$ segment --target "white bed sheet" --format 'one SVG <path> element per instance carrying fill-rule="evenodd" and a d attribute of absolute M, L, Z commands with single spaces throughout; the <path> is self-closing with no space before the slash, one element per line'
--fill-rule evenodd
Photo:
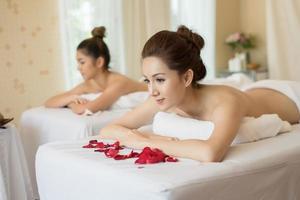
<path fill-rule="evenodd" d="M 126 112 L 130 109 L 123 109 L 106 111 L 90 116 L 85 116 L 74 114 L 70 109 L 64 108 L 53 108 L 37 107 L 28 110 L 23 113 L 21 117 L 21 137 L 23 142 L 26 158 L 28 163 L 29 173 L 32 181 L 35 197 L 38 199 L 35 175 L 35 169 L 34 165 L 35 161 L 35 155 L 37 150 L 40 145 L 50 142 L 66 140 L 74 140 L 98 134 L 100 129 L 104 127 L 108 123 L 124 114 Z"/>
<path fill-rule="evenodd" d="M 280 200 L 284 199 L 291 200 L 300 199 L 300 125 L 294 125 L 291 132 L 260 141 L 232 146 L 223 162 L 219 163 L 203 163 L 187 159 L 181 159 L 176 163 L 164 163 L 140 166 L 134 164 L 134 159 L 118 161 L 107 158 L 103 154 L 94 152 L 90 149 L 81 148 L 88 140 L 51 143 L 40 147 L 37 154 L 36 163 L 38 187 L 41 200 L 61 200 L 70 199 L 74 200 L 95 199 L 128 199 L 132 200 L 149 199 L 154 200 L 177 199 L 203 199 L 242 200 L 265 199 Z"/>
<path fill-rule="evenodd" d="M 29 176 L 23 148 L 20 138 L 19 133 L 15 127 L 15 126 L 11 124 L 5 125 L 6 129 L 0 129 L 0 200 L 33 200 L 33 194 L 32 187 Z"/>

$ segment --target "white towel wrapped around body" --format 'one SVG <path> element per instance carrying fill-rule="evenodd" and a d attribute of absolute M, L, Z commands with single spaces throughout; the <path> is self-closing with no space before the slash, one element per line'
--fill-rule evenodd
<path fill-rule="evenodd" d="M 146 100 L 149 96 L 149 93 L 147 92 L 134 92 L 120 97 L 108 110 L 123 109 L 131 109 L 135 107 Z M 88 93 L 90 94 L 85 94 L 81 95 L 81 97 L 90 101 L 92 101 L 94 100 L 102 94 L 103 93 Z M 91 111 L 86 110 L 85 115 L 92 115 L 93 113 L 89 112 Z"/>
<path fill-rule="evenodd" d="M 207 140 L 213 132 L 214 126 L 213 122 L 207 121 L 203 121 L 179 116 L 173 113 L 158 112 L 154 117 L 153 126 L 153 131 L 155 134 L 172 137 L 176 137 L 180 139 L 196 139 Z M 273 137 L 280 133 L 287 132 L 292 129 L 291 125 L 287 122 L 280 119 L 277 114 L 267 114 L 262 116 L 258 118 L 250 117 L 245 117 L 242 122 L 236 137 L 232 143 L 235 144 L 250 142 L 270 137 Z"/>

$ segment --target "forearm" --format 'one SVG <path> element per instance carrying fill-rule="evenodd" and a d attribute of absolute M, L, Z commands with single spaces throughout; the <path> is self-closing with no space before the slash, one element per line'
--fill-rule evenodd
<path fill-rule="evenodd" d="M 200 140 L 183 140 L 175 141 L 156 139 L 147 139 L 145 143 L 145 145 L 150 147 L 151 148 L 157 148 L 161 150 L 165 153 L 172 156 L 184 158 L 187 158 L 204 162 L 212 162 L 219 161 L 214 158 L 212 149 L 206 141 Z"/>
<path fill-rule="evenodd" d="M 159 139 L 166 140 L 170 140 L 174 141 L 179 140 L 178 138 L 174 137 L 170 137 L 158 135 L 151 132 L 141 132 L 139 133 L 146 137 L 150 139 Z"/>
<path fill-rule="evenodd" d="M 121 137 L 127 136 L 130 135 L 131 130 L 122 126 L 118 125 L 109 125 L 100 130 L 100 137 L 106 139 L 112 139 L 117 140 Z"/>
<path fill-rule="evenodd" d="M 96 112 L 105 110 L 109 108 L 109 106 L 101 104 L 103 103 L 98 101 L 92 101 L 88 102 L 86 105 L 85 103 L 85 108 L 92 112 L 92 113 L 96 113 Z"/>
<path fill-rule="evenodd" d="M 55 96 L 47 100 L 44 105 L 46 106 L 44 107 L 52 108 L 63 107 L 68 105 L 75 99 L 77 95 L 57 95 L 59 96 Z"/>

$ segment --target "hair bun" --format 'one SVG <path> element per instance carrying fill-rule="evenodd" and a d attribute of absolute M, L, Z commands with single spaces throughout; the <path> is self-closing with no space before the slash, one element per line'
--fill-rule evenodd
<path fill-rule="evenodd" d="M 190 29 L 183 25 L 180 25 L 177 30 L 177 34 L 178 34 L 182 37 L 186 39 L 192 43 L 198 48 L 198 49 L 200 53 L 201 49 L 204 47 L 204 39 L 198 34 L 191 31 Z"/>
<path fill-rule="evenodd" d="M 105 37 L 105 33 L 106 29 L 104 26 L 99 26 L 101 27 L 95 27 L 92 31 L 91 33 L 93 37 L 98 37 L 102 39 Z"/>

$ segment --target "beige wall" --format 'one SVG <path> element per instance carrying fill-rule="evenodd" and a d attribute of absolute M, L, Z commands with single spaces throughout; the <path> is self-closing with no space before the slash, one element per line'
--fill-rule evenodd
<path fill-rule="evenodd" d="M 46 98 L 62 90 L 64 86 L 64 77 L 61 59 L 59 31 L 58 8 L 57 1 L 38 1 L 32 0 L 20 1 L 6 0 L 8 1 L 0 0 L 0 58 L 1 62 L 0 69 L 0 89 L 1 93 L 0 104 L 0 112 L 9 117 L 15 117 L 15 123 L 18 123 L 20 115 L 23 111 L 31 107 L 41 105 Z"/>
<path fill-rule="evenodd" d="M 0 88 L 1 92 L 0 105 L 0 110 L 6 117 L 16 117 L 17 123 L 21 113 L 28 108 L 41 105 L 46 98 L 55 94 L 64 89 L 64 71 L 62 63 L 60 41 L 58 8 L 57 1 L 44 1 L 26 0 L 27 1 L 0 0 L 0 57 L 1 61 L 0 70 Z M 228 59 L 233 55 L 230 50 L 224 43 L 225 38 L 230 34 L 237 31 L 242 31 L 255 34 L 257 36 L 258 48 L 252 52 L 252 59 L 262 65 L 266 65 L 265 10 L 265 0 L 217 0 L 216 33 L 216 68 L 226 67 Z M 131 64 L 136 68 L 140 68 L 138 60 Z M 138 77 L 138 70 L 134 75 Z"/>
<path fill-rule="evenodd" d="M 266 67 L 267 66 L 266 43 L 266 17 L 265 0 L 241 0 L 241 5 L 240 15 L 241 21 L 240 26 L 241 24 L 241 29 L 243 32 L 252 34 L 255 36 L 257 47 L 253 50 L 251 52 L 251 59 L 255 62 L 259 63 L 262 67 Z"/>
<path fill-rule="evenodd" d="M 233 54 L 229 47 L 224 44 L 225 39 L 229 34 L 240 31 L 245 33 L 249 33 L 254 35 L 256 39 L 257 47 L 253 50 L 251 50 L 251 56 L 252 62 L 258 63 L 265 68 L 267 64 L 266 51 L 266 39 L 265 4 L 265 0 L 217 0 L 217 4 L 216 29 L 216 64 L 217 70 L 228 67 L 227 66 L 228 59 L 233 56 Z"/>
<path fill-rule="evenodd" d="M 217 0 L 216 3 L 216 58 L 216 65 L 217 71 L 221 68 L 226 68 L 227 66 L 228 59 L 232 56 L 232 51 L 231 53 L 230 48 L 225 45 L 225 40 L 228 35 L 234 32 L 240 31 L 240 0 Z"/>

